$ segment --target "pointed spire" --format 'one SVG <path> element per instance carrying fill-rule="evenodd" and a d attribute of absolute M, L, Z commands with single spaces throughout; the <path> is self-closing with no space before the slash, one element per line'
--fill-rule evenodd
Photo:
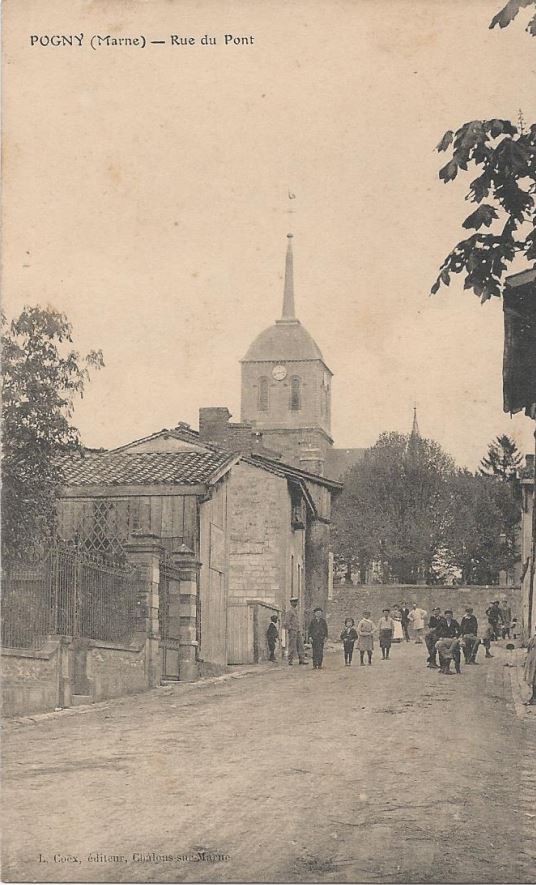
<path fill-rule="evenodd" d="M 285 273 L 284 292 L 282 316 L 282 320 L 292 321 L 296 319 L 295 315 L 294 296 L 293 263 L 292 241 L 293 235 L 289 233 L 287 236 L 288 242 L 285 265 Z"/>
<path fill-rule="evenodd" d="M 411 437 L 420 437 L 419 424 L 418 426 L 417 414 L 416 403 L 414 406 L 413 424 L 412 426 Z"/>

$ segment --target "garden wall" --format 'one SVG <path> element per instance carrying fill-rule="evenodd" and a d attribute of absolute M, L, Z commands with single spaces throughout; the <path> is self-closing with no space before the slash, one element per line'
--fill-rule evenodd
<path fill-rule="evenodd" d="M 481 626 L 486 621 L 485 612 L 490 603 L 496 599 L 509 598 L 513 616 L 520 616 L 521 601 L 519 587 L 481 586 L 457 587 L 448 587 L 417 585 L 356 585 L 340 584 L 334 586 L 333 597 L 328 604 L 327 618 L 331 639 L 337 639 L 343 626 L 345 617 L 352 617 L 357 621 L 362 615 L 364 610 L 370 610 L 372 619 L 377 622 L 384 607 L 392 607 L 405 601 L 409 608 L 414 601 L 430 614 L 432 607 L 451 608 L 458 621 L 463 616 L 465 607 L 472 606 Z"/>

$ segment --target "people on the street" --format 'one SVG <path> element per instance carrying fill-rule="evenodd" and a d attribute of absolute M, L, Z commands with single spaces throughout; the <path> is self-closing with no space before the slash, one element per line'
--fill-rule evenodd
<path fill-rule="evenodd" d="M 297 597 L 290 598 L 290 607 L 286 612 L 283 621 L 283 626 L 287 633 L 288 663 L 292 667 L 294 658 L 297 654 L 300 664 L 304 665 L 308 662 L 305 659 L 305 653 L 298 609 L 298 603 L 299 601 Z"/>
<path fill-rule="evenodd" d="M 450 675 L 450 661 L 454 660 L 456 673 L 461 674 L 461 651 L 462 641 L 460 638 L 460 625 L 454 618 L 452 609 L 445 610 L 442 622 L 439 628 L 440 637 L 436 644 L 436 649 L 439 656 L 440 670 L 443 674 Z"/>
<path fill-rule="evenodd" d="M 460 622 L 460 634 L 463 639 L 463 652 L 466 665 L 474 665 L 477 663 L 476 658 L 480 642 L 478 638 L 478 621 L 471 606 L 465 608 L 465 613 Z"/>
<path fill-rule="evenodd" d="M 506 596 L 504 596 L 501 601 L 500 609 L 502 622 L 502 626 L 501 630 L 503 639 L 510 639 L 510 635 L 512 618 L 512 612 L 511 607 Z"/>
<path fill-rule="evenodd" d="M 324 642 L 328 636 L 328 631 L 327 624 L 323 616 L 323 611 L 321 607 L 316 607 L 313 612 L 313 618 L 309 624 L 308 633 L 308 638 L 312 645 L 313 669 L 321 669 L 323 665 Z"/>
<path fill-rule="evenodd" d="M 409 629 L 409 615 L 410 611 L 408 606 L 404 601 L 400 607 L 401 621 L 404 638 L 406 642 L 410 642 Z"/>
<path fill-rule="evenodd" d="M 481 642 L 485 649 L 485 658 L 492 658 L 493 656 L 490 651 L 491 647 L 491 643 L 493 640 L 495 635 L 493 626 L 488 621 L 485 627 L 481 641 Z"/>
<path fill-rule="evenodd" d="M 392 616 L 394 624 L 393 637 L 393 642 L 396 643 L 403 641 L 404 635 L 402 624 L 402 617 L 400 607 L 397 605 L 393 607 Z"/>
<path fill-rule="evenodd" d="M 344 628 L 340 636 L 343 643 L 344 656 L 345 666 L 350 666 L 352 661 L 354 645 L 358 637 L 355 627 L 355 623 L 353 618 L 347 618 L 344 623 Z"/>
<path fill-rule="evenodd" d="M 440 629 L 443 619 L 441 615 L 441 609 L 438 607 L 434 607 L 428 622 L 428 629 L 425 635 L 425 643 L 428 651 L 427 664 L 428 668 L 433 669 L 438 669 L 437 658 L 437 652 L 435 646 L 437 641 L 441 635 Z"/>
<path fill-rule="evenodd" d="M 277 626 L 278 620 L 278 615 L 272 615 L 266 633 L 267 642 L 269 653 L 269 661 L 276 662 L 275 651 L 277 641 L 279 637 L 279 634 Z"/>
<path fill-rule="evenodd" d="M 454 661 L 456 673 L 461 674 L 462 670 L 460 665 L 461 657 L 461 652 L 460 647 L 462 643 L 461 639 L 444 636 L 436 641 L 436 649 L 439 656 L 439 672 L 446 676 L 453 676 L 452 672 L 450 668 L 450 662 Z"/>
<path fill-rule="evenodd" d="M 499 600 L 495 600 L 488 608 L 486 611 L 486 615 L 489 623 L 492 628 L 492 640 L 496 640 L 500 638 L 500 630 L 502 626 L 502 617 Z"/>
<path fill-rule="evenodd" d="M 457 638 L 460 634 L 460 625 L 454 617 L 452 610 L 444 610 L 444 621 L 441 628 L 442 637 L 451 638 Z"/>
<path fill-rule="evenodd" d="M 527 655 L 524 666 L 524 680 L 531 689 L 532 693 L 530 698 L 526 701 L 526 705 L 536 705 L 536 630 L 528 644 Z"/>
<path fill-rule="evenodd" d="M 422 644 L 425 625 L 425 619 L 427 615 L 426 611 L 418 606 L 416 602 L 414 602 L 409 613 L 409 620 L 412 625 L 415 643 Z"/>
<path fill-rule="evenodd" d="M 360 665 L 364 666 L 364 657 L 367 652 L 368 664 L 371 665 L 374 645 L 374 634 L 376 627 L 374 623 L 370 618 L 370 611 L 363 611 L 363 617 L 359 622 L 357 626 L 357 631 L 358 637 L 357 644 L 360 654 Z"/>
<path fill-rule="evenodd" d="M 379 621 L 377 627 L 379 634 L 379 642 L 382 653 L 382 659 L 388 660 L 394 632 L 394 622 L 390 614 L 390 608 L 385 608 Z"/>

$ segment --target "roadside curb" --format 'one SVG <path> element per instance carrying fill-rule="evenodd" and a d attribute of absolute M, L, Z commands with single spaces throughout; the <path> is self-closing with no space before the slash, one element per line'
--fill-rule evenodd
<path fill-rule="evenodd" d="M 22 727 L 33 726 L 63 718 L 100 712 L 126 705 L 134 698 L 147 698 L 158 695 L 164 697 L 178 694 L 185 695 L 203 688 L 253 676 L 263 676 L 285 671 L 283 665 L 271 666 L 261 664 L 252 666 L 247 669 L 234 672 L 225 673 L 218 676 L 206 677 L 193 682 L 166 683 L 145 691 L 109 699 L 89 704 L 81 705 L 25 716 L 2 718 L 2 732 L 7 733 L 15 731 Z"/>
<path fill-rule="evenodd" d="M 494 645 L 494 655 L 497 659 L 495 666 L 489 675 L 488 681 L 493 678 L 492 674 L 494 670 L 496 679 L 498 668 L 503 668 L 504 696 L 505 701 L 512 702 L 517 718 L 529 722 L 536 722 L 536 707 L 527 707 L 524 702 L 529 697 L 529 690 L 524 681 L 523 672 L 526 651 L 523 647 L 508 651 L 503 647 Z"/>

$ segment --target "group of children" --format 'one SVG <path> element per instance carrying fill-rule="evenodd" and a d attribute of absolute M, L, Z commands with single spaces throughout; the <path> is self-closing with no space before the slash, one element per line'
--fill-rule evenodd
<path fill-rule="evenodd" d="M 371 666 L 374 646 L 374 635 L 377 631 L 379 638 L 379 643 L 382 653 L 382 659 L 388 660 L 395 632 L 395 623 L 390 613 L 390 608 L 385 608 L 377 625 L 370 619 L 371 611 L 364 611 L 356 629 L 354 619 L 350 617 L 345 620 L 343 630 L 340 635 L 343 645 L 345 666 L 351 666 L 354 647 L 356 641 L 360 656 L 360 665 L 364 666 L 366 652 L 368 662 Z"/>

